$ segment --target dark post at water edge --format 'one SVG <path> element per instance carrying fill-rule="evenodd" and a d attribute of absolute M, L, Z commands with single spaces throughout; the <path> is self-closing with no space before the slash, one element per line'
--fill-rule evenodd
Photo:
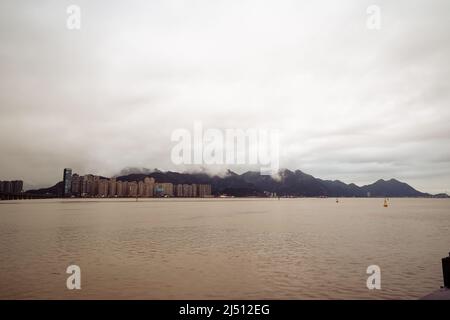
<path fill-rule="evenodd" d="M 443 272 L 444 286 L 445 288 L 450 289 L 450 253 L 449 251 L 449 256 L 444 258 L 442 258 L 442 266 Z"/>
<path fill-rule="evenodd" d="M 450 300 L 450 253 L 449 251 L 449 256 L 447 257 L 442 258 L 442 269 L 443 273 L 444 285 L 441 289 L 423 297 L 422 299 L 425 300 Z"/>

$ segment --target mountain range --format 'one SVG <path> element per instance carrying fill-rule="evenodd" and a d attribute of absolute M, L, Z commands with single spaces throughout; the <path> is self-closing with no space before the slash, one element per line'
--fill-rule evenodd
<path fill-rule="evenodd" d="M 280 170 L 278 178 L 276 178 L 253 171 L 249 171 L 239 175 L 229 170 L 223 175 L 210 175 L 206 173 L 181 173 L 169 171 L 165 172 L 157 170 L 139 170 L 139 173 L 133 173 L 129 170 L 123 170 L 123 174 L 116 177 L 117 181 L 140 181 L 147 177 L 152 177 L 158 182 L 167 182 L 175 184 L 211 184 L 213 195 L 224 195 L 240 197 L 257 196 L 265 196 L 274 192 L 279 196 L 310 197 L 423 197 L 437 197 L 448 198 L 447 194 L 432 195 L 418 191 L 406 183 L 394 179 L 386 180 L 381 179 L 369 185 L 359 186 L 353 183 L 347 184 L 338 180 L 324 180 L 314 177 L 299 170 L 292 171 L 287 169 Z M 62 181 L 49 188 L 26 191 L 31 194 L 51 194 L 57 196 L 62 193 Z"/>

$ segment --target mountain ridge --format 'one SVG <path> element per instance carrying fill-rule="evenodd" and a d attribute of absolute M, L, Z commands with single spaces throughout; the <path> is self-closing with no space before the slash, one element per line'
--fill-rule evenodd
<path fill-rule="evenodd" d="M 257 196 L 265 196 L 274 194 L 278 196 L 309 197 L 432 197 L 447 198 L 448 194 L 440 194 L 434 195 L 418 191 L 406 183 L 393 178 L 388 180 L 380 179 L 371 184 L 359 186 L 354 183 L 347 184 L 339 180 L 324 180 L 298 170 L 293 171 L 286 169 L 280 170 L 277 177 L 262 175 L 256 171 L 248 171 L 241 174 L 228 170 L 225 175 L 211 175 L 205 172 L 180 173 L 172 171 L 148 170 L 133 173 L 130 167 L 120 173 L 127 174 L 115 176 L 118 181 L 140 181 L 147 177 L 152 177 L 158 182 L 167 182 L 175 184 L 211 184 L 213 195 L 224 195 L 240 197 Z M 28 190 L 27 193 L 34 194 L 52 194 L 58 197 L 62 192 L 62 181 L 51 187 L 34 190 Z"/>

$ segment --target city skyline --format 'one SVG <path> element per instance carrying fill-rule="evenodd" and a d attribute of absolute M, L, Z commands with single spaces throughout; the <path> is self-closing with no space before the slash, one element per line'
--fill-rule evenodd
<path fill-rule="evenodd" d="M 57 187 L 59 183 L 62 183 L 61 189 L 57 194 L 53 192 L 53 196 L 65 197 L 68 196 L 85 197 L 136 196 L 136 195 L 149 197 L 162 195 L 153 192 L 158 184 L 165 191 L 164 184 L 170 184 L 170 192 L 163 193 L 163 195 L 174 196 L 185 196 L 192 191 L 194 185 L 200 186 L 200 183 L 157 183 L 151 174 L 156 174 L 201 175 L 203 180 L 206 176 L 209 179 L 220 179 L 240 175 L 230 170 L 222 174 L 212 174 L 206 170 L 190 172 L 163 171 L 156 169 L 152 170 L 144 168 L 140 169 L 134 168 L 127 168 L 122 170 L 120 174 L 109 177 L 101 175 L 89 173 L 81 175 L 77 173 L 72 173 L 72 168 L 63 168 L 63 180 L 56 180 L 49 184 L 40 188 L 23 188 L 26 184 L 23 180 L 3 181 L 0 180 L 0 193 L 6 194 L 10 193 L 15 194 L 23 193 L 31 195 L 42 190 Z M 279 170 L 277 175 L 269 178 L 274 182 L 280 182 L 284 180 L 283 176 L 299 173 L 307 177 L 334 184 L 339 187 L 339 185 L 345 185 L 349 187 L 365 188 L 380 182 L 389 182 L 393 181 L 401 185 L 405 185 L 412 189 L 416 195 L 408 195 L 414 197 L 432 196 L 441 197 L 449 197 L 448 192 L 430 193 L 423 190 L 419 190 L 406 182 L 391 178 L 386 180 L 380 179 L 364 185 L 358 185 L 354 183 L 346 183 L 340 180 L 323 180 L 319 177 L 314 177 L 299 170 L 292 171 L 286 168 L 283 168 Z M 144 176 L 140 181 L 135 181 L 123 180 L 123 178 L 131 175 Z M 145 191 L 146 185 L 140 185 L 147 182 L 150 178 L 155 186 L 150 191 Z M 370 197 L 370 191 L 366 194 L 359 193 L 355 194 L 342 194 L 342 196 Z M 263 173 L 256 171 L 247 171 L 240 176 L 257 174 L 265 177 Z M 83 179 L 85 184 L 94 182 L 96 187 L 84 185 L 84 189 L 88 188 L 92 191 L 82 191 Z M 124 183 L 124 190 L 122 195 L 120 191 L 121 189 L 118 183 Z M 207 195 L 212 195 L 212 189 L 209 184 Z M 191 190 L 186 193 L 185 189 L 187 185 L 190 185 Z M 266 196 L 273 191 L 262 190 Z M 76 184 L 76 192 L 72 193 L 74 186 L 74 181 Z M 199 194 L 194 191 L 193 196 Z M 114 194 L 110 194 L 113 188 Z M 203 190 L 202 195 L 206 193 Z M 407 195 L 403 193 L 402 197 Z M 129 188 L 133 188 L 131 192 Z M 184 191 L 186 195 L 182 195 Z"/>
<path fill-rule="evenodd" d="M 0 181 L 0 193 L 7 199 L 14 195 L 20 198 L 59 197 L 157 197 L 165 196 L 170 197 L 207 197 L 211 196 L 264 197 L 354 197 L 362 198 L 379 197 L 447 198 L 449 193 L 430 194 L 417 189 L 405 182 L 394 179 L 385 180 L 381 178 L 370 184 L 359 186 L 353 183 L 347 184 L 339 180 L 326 180 L 310 175 L 299 170 L 293 171 L 286 169 L 281 169 L 276 177 L 270 177 L 258 171 L 250 171 L 240 174 L 230 171 L 224 175 L 211 175 L 206 172 L 199 172 L 195 173 L 153 170 L 136 171 L 130 168 L 117 176 L 107 177 L 89 173 L 82 175 L 72 172 L 72 168 L 63 168 L 63 181 L 56 182 L 44 188 L 23 190 L 23 181 Z"/>
<path fill-rule="evenodd" d="M 72 172 L 72 168 L 65 168 L 63 171 L 63 184 L 62 197 L 98 197 L 102 198 L 125 197 L 199 197 L 210 197 L 212 194 L 211 185 L 207 184 L 199 184 L 195 183 L 189 184 L 185 183 L 181 184 L 176 184 L 164 182 L 158 182 L 152 177 L 146 177 L 142 180 L 136 181 L 125 181 L 117 180 L 116 177 L 107 178 L 91 174 L 81 175 Z"/>

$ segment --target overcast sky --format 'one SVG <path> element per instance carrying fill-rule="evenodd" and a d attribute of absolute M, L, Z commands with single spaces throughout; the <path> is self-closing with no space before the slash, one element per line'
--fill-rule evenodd
<path fill-rule="evenodd" d="M 72 167 L 75 172 L 114 175 L 126 167 L 142 167 L 181 171 L 194 168 L 174 165 L 171 160 L 171 134 L 177 127 L 192 130 L 194 121 L 202 121 L 204 128 L 255 128 L 280 130 L 281 167 L 301 170 L 321 178 L 366 184 L 381 178 L 395 178 L 409 183 L 419 190 L 433 193 L 450 191 L 450 1 L 365 1 L 235 0 L 93 1 L 45 1 L 1 0 L 0 6 L 0 180 L 24 179 L 26 186 L 48 186 L 61 179 L 63 167 Z M 81 30 L 68 30 L 66 8 L 72 4 L 81 7 Z M 367 7 L 373 3 L 381 8 L 381 29 L 367 29 Z M 241 172 L 249 168 L 232 166 L 231 169 Z"/>

